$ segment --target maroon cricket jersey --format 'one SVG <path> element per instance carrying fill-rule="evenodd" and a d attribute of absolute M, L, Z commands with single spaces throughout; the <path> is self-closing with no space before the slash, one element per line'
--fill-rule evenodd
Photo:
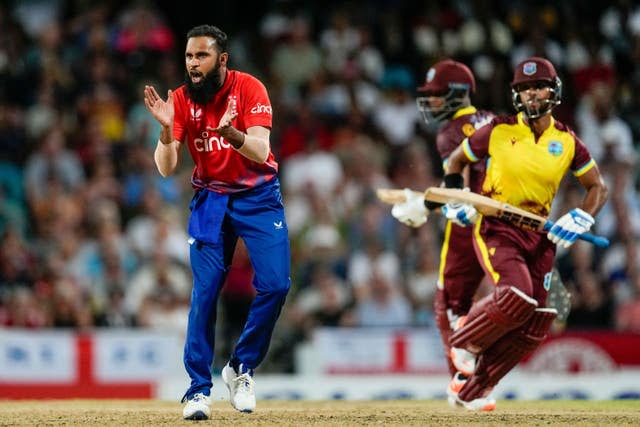
<path fill-rule="evenodd" d="M 474 134 L 476 130 L 493 120 L 494 114 L 488 111 L 478 110 L 474 106 L 469 106 L 460 109 L 454 115 L 451 120 L 448 121 L 439 129 L 436 141 L 438 151 L 442 160 L 444 170 L 446 170 L 448 158 L 464 139 Z M 471 191 L 480 193 L 484 170 L 484 165 L 481 161 L 470 165 L 470 182 L 468 183 Z"/>
<path fill-rule="evenodd" d="M 456 314 L 464 314 L 468 312 L 474 295 L 485 273 L 478 261 L 474 260 L 473 227 L 462 227 L 448 221 L 446 227 L 441 253 L 441 261 L 439 271 L 438 288 L 446 290 L 447 306 Z M 475 133 L 477 129 L 490 122 L 495 115 L 486 111 L 478 111 L 474 106 L 468 106 L 457 111 L 452 118 L 439 129 L 436 140 L 437 148 L 446 171 L 448 157 L 460 144 L 467 137 Z M 469 186 L 472 191 L 479 190 L 482 182 L 484 165 L 479 162 L 470 165 L 470 179 Z"/>
<path fill-rule="evenodd" d="M 180 86 L 173 94 L 175 113 L 173 135 L 174 139 L 186 144 L 195 163 L 191 184 L 195 188 L 205 188 L 220 193 L 235 193 L 255 187 L 276 177 L 278 168 L 272 152 L 269 153 L 267 161 L 261 164 L 247 158 L 238 152 L 218 134 L 207 130 L 207 127 L 216 128 L 225 112 L 230 99 L 236 99 L 238 115 L 232 125 L 244 134 L 249 127 L 257 126 L 272 127 L 272 109 L 266 88 L 259 80 L 248 74 L 232 70 L 228 70 L 222 87 L 206 105 L 195 104 L 189 97 L 185 85 Z"/>

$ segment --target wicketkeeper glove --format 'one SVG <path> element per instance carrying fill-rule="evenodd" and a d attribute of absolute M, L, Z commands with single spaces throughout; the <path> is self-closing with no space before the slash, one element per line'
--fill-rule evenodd
<path fill-rule="evenodd" d="M 416 193 L 406 188 L 404 189 L 405 197 L 405 202 L 394 204 L 391 213 L 394 218 L 406 225 L 417 228 L 427 222 L 428 216 L 428 211 L 425 206 L 424 199 L 420 193 Z"/>
<path fill-rule="evenodd" d="M 576 241 L 581 234 L 588 232 L 593 225 L 595 221 L 591 215 L 584 211 L 578 208 L 575 208 L 558 219 L 547 234 L 548 238 L 557 245 L 568 248 Z"/>

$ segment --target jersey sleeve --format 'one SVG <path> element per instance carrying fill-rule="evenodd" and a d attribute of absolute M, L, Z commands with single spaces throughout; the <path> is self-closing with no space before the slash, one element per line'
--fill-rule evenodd
<path fill-rule="evenodd" d="M 448 158 L 453 151 L 457 145 L 451 141 L 450 133 L 441 131 L 437 133 L 436 142 L 436 146 L 438 150 L 441 160 L 443 170 L 446 170 L 448 161 Z"/>
<path fill-rule="evenodd" d="M 272 125 L 272 109 L 270 100 L 266 88 L 258 79 L 251 77 L 245 81 L 244 88 L 244 93 L 242 97 L 243 103 L 241 110 L 244 117 L 244 122 L 247 129 L 253 126 L 263 126 L 271 129 Z"/>
<path fill-rule="evenodd" d="M 595 160 L 593 159 L 586 146 L 575 133 L 571 132 L 573 134 L 575 142 L 575 150 L 574 157 L 571 164 L 571 169 L 574 175 L 578 177 L 586 173 L 596 165 Z"/>
<path fill-rule="evenodd" d="M 174 113 L 173 136 L 174 140 L 184 142 L 186 134 L 187 124 L 186 120 L 187 116 L 186 111 L 187 110 L 186 101 L 183 90 L 177 90 L 173 92 L 174 108 Z"/>
<path fill-rule="evenodd" d="M 493 128 L 492 123 L 481 127 L 469 137 L 465 138 L 462 142 L 463 150 L 467 158 L 472 162 L 477 162 L 484 158 L 488 153 L 490 135 Z"/>

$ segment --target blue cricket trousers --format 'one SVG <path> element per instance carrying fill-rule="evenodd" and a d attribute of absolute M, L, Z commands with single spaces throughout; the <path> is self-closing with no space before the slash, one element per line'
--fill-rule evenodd
<path fill-rule="evenodd" d="M 200 189 L 192 201 L 189 229 L 191 236 L 190 261 L 193 274 L 193 285 L 184 354 L 184 365 L 191 379 L 191 385 L 184 397 L 189 398 L 194 394 L 200 392 L 208 395 L 212 386 L 211 370 L 214 356 L 217 301 L 230 266 L 238 237 L 244 239 L 254 271 L 253 284 L 256 290 L 256 295 L 250 309 L 246 323 L 230 359 L 234 367 L 240 364 L 247 369 L 255 369 L 264 358 L 268 349 L 273 331 L 290 286 L 290 244 L 278 178 L 249 191 L 235 194 L 224 195 Z"/>

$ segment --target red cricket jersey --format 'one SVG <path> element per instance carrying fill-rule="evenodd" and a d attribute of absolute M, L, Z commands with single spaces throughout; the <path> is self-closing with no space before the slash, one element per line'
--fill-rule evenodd
<path fill-rule="evenodd" d="M 276 177 L 279 168 L 271 151 L 265 164 L 260 164 L 245 157 L 239 153 L 217 133 L 208 131 L 207 127 L 215 128 L 226 110 L 229 99 L 236 98 L 238 115 L 232 125 L 243 133 L 251 126 L 262 126 L 272 129 L 272 107 L 265 86 L 256 78 L 248 74 L 228 69 L 224 85 L 206 105 L 195 104 L 189 97 L 185 85 L 180 86 L 173 94 L 175 112 L 173 138 L 186 144 L 195 164 L 192 176 L 192 184 L 194 188 L 205 188 L 220 193 L 234 193 L 252 188 Z"/>

